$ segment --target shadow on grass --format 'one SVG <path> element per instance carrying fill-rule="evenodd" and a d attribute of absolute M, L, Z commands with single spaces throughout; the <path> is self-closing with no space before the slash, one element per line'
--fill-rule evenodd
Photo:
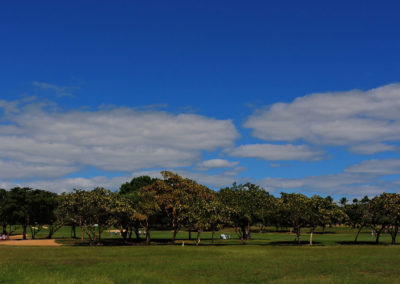
<path fill-rule="evenodd" d="M 256 246 L 265 247 L 269 246 L 276 247 L 282 246 L 283 247 L 309 247 L 309 240 L 300 241 L 300 245 L 292 240 L 284 241 L 280 241 L 260 242 L 260 240 L 249 240 L 244 244 L 237 240 L 229 240 L 222 244 L 220 239 L 215 239 L 216 243 L 211 243 L 211 239 L 201 239 L 201 243 L 198 246 L 205 247 L 246 246 Z M 94 247 L 99 246 L 109 247 L 126 246 L 147 246 L 145 240 L 133 240 L 125 242 L 121 239 L 103 239 L 100 245 L 95 244 Z M 151 246 L 182 246 L 183 241 L 185 246 L 196 246 L 195 240 L 179 239 L 176 240 L 175 244 L 172 243 L 170 239 L 152 239 Z M 377 244 L 373 241 L 360 241 L 356 242 L 352 241 L 337 241 L 333 244 L 355 246 L 391 246 L 392 244 L 384 242 Z M 89 242 L 86 238 L 83 242 L 79 239 L 56 239 L 57 243 L 67 246 L 86 247 L 90 246 Z M 312 246 L 322 247 L 328 245 L 318 241 L 314 241 Z"/>
<path fill-rule="evenodd" d="M 389 243 L 383 243 L 381 242 L 377 244 L 375 241 L 356 241 L 358 242 L 350 241 L 338 241 L 335 243 L 342 245 L 370 245 L 383 246 L 392 245 Z"/>
<path fill-rule="evenodd" d="M 133 240 L 125 242 L 121 239 L 102 239 L 100 245 L 96 245 L 98 244 L 96 243 L 92 246 L 121 246 L 140 245 L 144 245 L 145 243 L 146 242 L 142 241 Z M 77 239 L 56 239 L 56 242 L 63 245 L 70 246 L 90 246 L 89 240 L 87 239 L 83 240 Z"/>
<path fill-rule="evenodd" d="M 300 244 L 296 242 L 292 241 L 279 241 L 271 242 L 267 244 L 262 244 L 260 245 L 269 246 L 310 246 L 308 239 L 307 241 L 305 240 L 306 241 L 301 241 Z M 314 241 L 313 242 L 313 246 L 325 246 L 322 242 Z"/>
<path fill-rule="evenodd" d="M 102 239 L 100 244 L 95 243 L 95 244 L 91 246 L 105 246 L 109 247 L 116 246 L 147 246 L 145 239 L 138 240 L 134 239 L 125 241 L 124 243 L 123 239 L 112 239 L 106 238 L 108 239 Z M 90 246 L 89 240 L 87 239 L 84 240 L 68 238 L 70 239 L 63 239 L 61 238 L 56 240 L 57 243 L 68 246 Z M 186 242 L 189 240 L 183 239 L 181 240 L 177 239 L 175 244 L 171 243 L 171 240 L 167 239 L 151 239 L 151 245 L 181 245 L 182 240 Z M 190 245 L 189 243 L 186 244 Z"/>

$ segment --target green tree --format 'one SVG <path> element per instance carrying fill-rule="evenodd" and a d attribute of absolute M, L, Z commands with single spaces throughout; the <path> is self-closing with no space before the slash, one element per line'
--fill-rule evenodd
<path fill-rule="evenodd" d="M 163 180 L 157 179 L 150 185 L 143 188 L 146 191 L 153 192 L 156 201 L 159 207 L 164 213 L 168 217 L 170 225 L 173 231 L 172 239 L 172 243 L 174 243 L 178 232 L 187 220 L 187 216 L 190 206 L 189 200 L 194 196 L 201 186 L 196 182 L 190 179 L 181 177 L 177 174 L 167 171 L 162 171 Z"/>
<path fill-rule="evenodd" d="M 224 225 L 229 224 L 230 220 L 230 212 L 226 205 L 221 202 L 218 198 L 211 200 L 208 205 L 208 229 L 211 230 L 212 234 L 212 243 L 214 243 L 214 237 L 215 231 L 222 229 Z"/>
<path fill-rule="evenodd" d="M 131 224 L 137 220 L 137 213 L 134 206 L 135 206 L 131 199 L 130 199 L 125 195 L 121 195 L 118 193 L 110 193 L 111 200 L 108 201 L 109 205 L 108 211 L 110 212 L 110 219 L 108 220 L 108 224 L 113 226 L 119 228 L 121 234 L 124 242 L 127 242 L 127 234 L 132 228 Z M 105 221 L 106 225 L 107 221 Z"/>
<path fill-rule="evenodd" d="M 0 189 L 0 224 L 2 228 L 2 233 L 7 235 L 8 236 L 17 230 L 17 224 L 19 224 L 19 217 L 16 213 L 15 215 L 15 210 L 18 206 L 16 204 L 17 200 L 11 196 L 11 192 L 4 189 Z"/>
<path fill-rule="evenodd" d="M 372 199 L 369 203 L 368 209 L 365 216 L 365 221 L 368 225 L 373 231 L 375 235 L 377 245 L 379 242 L 380 236 L 381 234 L 389 223 L 389 218 L 386 212 L 386 202 L 385 197 L 381 195 L 382 196 L 377 196 Z"/>
<path fill-rule="evenodd" d="M 10 190 L 9 195 L 10 208 L 9 209 L 12 214 L 12 218 L 17 224 L 21 225 L 23 230 L 22 235 L 23 233 L 23 239 L 27 239 L 27 229 L 31 222 L 31 205 L 32 199 L 31 201 L 32 193 L 31 195 L 32 189 L 25 187 L 24 188 L 16 187 Z"/>
<path fill-rule="evenodd" d="M 347 224 L 354 228 L 358 228 L 358 230 L 356 234 L 354 242 L 357 242 L 358 240 L 359 235 L 362 229 L 367 225 L 366 222 L 366 215 L 368 210 L 369 202 L 370 202 L 368 198 L 369 197 L 365 197 L 360 201 L 357 199 L 353 199 L 352 204 L 345 204 L 342 208 L 343 211 L 347 217 L 346 221 L 346 225 Z"/>
<path fill-rule="evenodd" d="M 85 233 L 88 223 L 90 216 L 89 217 L 90 212 L 87 209 L 86 199 L 88 199 L 89 192 L 79 189 L 74 189 L 73 192 L 67 194 L 63 194 L 59 205 L 57 209 L 57 215 L 64 223 L 69 221 L 73 224 L 77 224 L 81 229 L 81 240 L 84 240 Z"/>
<path fill-rule="evenodd" d="M 342 210 L 339 209 L 337 205 L 333 201 L 333 199 L 329 196 L 323 199 L 320 195 L 315 195 L 308 200 L 309 207 L 307 219 L 308 219 L 308 224 L 310 227 L 310 244 L 312 247 L 312 238 L 316 227 L 320 226 L 324 228 L 328 224 L 330 225 L 336 223 L 340 223 L 344 221 L 346 217 Z"/>
<path fill-rule="evenodd" d="M 346 197 L 342 197 L 339 202 L 342 207 L 346 205 L 348 201 Z"/>
<path fill-rule="evenodd" d="M 214 214 L 218 213 L 218 208 L 215 207 L 220 204 L 216 202 L 216 196 L 215 192 L 202 185 L 197 184 L 191 194 L 190 198 L 187 199 L 188 203 L 188 210 L 185 216 L 185 223 L 186 227 L 193 229 L 197 232 L 196 245 L 200 244 L 200 236 L 203 231 L 208 229 L 212 226 L 210 221 L 216 221 Z"/>
<path fill-rule="evenodd" d="M 254 184 L 249 183 L 243 184 L 239 184 L 234 183 L 231 187 L 222 188 L 218 193 L 218 199 L 228 208 L 231 224 L 244 245 L 249 238 L 250 230 L 251 225 L 261 220 L 263 214 L 261 208 L 265 208 L 265 201 L 268 194 L 264 189 Z"/>
<path fill-rule="evenodd" d="M 396 243 L 396 238 L 399 230 L 400 222 L 400 195 L 396 193 L 385 193 L 381 194 L 380 198 L 384 199 L 385 214 L 387 217 L 388 222 L 387 223 L 387 230 L 391 236 L 392 241 L 392 245 Z"/>
<path fill-rule="evenodd" d="M 23 239 L 27 239 L 27 229 L 29 228 L 32 240 L 36 237 L 37 233 L 42 229 L 44 224 L 52 225 L 55 220 L 54 211 L 57 206 L 57 194 L 47 191 L 37 189 L 14 187 L 6 195 L 7 202 L 4 210 L 7 214 L 8 222 L 11 221 L 22 226 L 23 232 Z M 2 195 L 4 196 L 4 191 Z"/>
<path fill-rule="evenodd" d="M 55 193 L 43 190 L 33 190 L 29 192 L 30 197 L 29 200 L 30 222 L 28 226 L 33 240 L 36 237 L 37 233 L 41 231 L 44 225 L 48 225 L 49 229 L 49 233 L 48 238 L 51 238 L 55 231 L 59 229 L 62 225 L 57 222 L 57 219 L 55 215 L 55 211 L 58 205 L 59 196 Z"/>
<path fill-rule="evenodd" d="M 139 206 L 138 205 L 137 202 L 138 194 L 139 190 L 152 184 L 157 180 L 148 176 L 140 176 L 134 178 L 129 182 L 124 183 L 120 187 L 120 194 L 124 196 L 133 202 L 135 207 Z M 131 239 L 132 233 L 133 232 L 134 232 L 136 236 L 136 240 L 138 241 L 140 240 L 140 236 L 139 232 L 141 224 L 141 222 L 136 217 L 129 225 L 129 239 Z"/>
<path fill-rule="evenodd" d="M 4 189 L 0 189 L 0 225 L 2 228 L 2 233 L 5 234 L 7 233 L 7 225 L 9 224 L 11 216 L 9 210 L 7 210 L 9 205 L 7 204 L 9 203 L 8 192 Z"/>
<path fill-rule="evenodd" d="M 292 227 L 296 236 L 295 240 L 299 245 L 301 242 L 301 228 L 305 227 L 309 222 L 309 217 L 311 214 L 309 205 L 309 201 L 307 197 L 301 194 L 295 193 L 281 193 L 280 204 L 280 208 L 281 224 L 284 226 L 288 226 Z"/>
<path fill-rule="evenodd" d="M 84 201 L 89 214 L 87 222 L 87 234 L 89 237 L 90 243 L 93 244 L 97 241 L 97 245 L 101 245 L 101 235 L 104 230 L 112 224 L 112 210 L 114 206 L 113 201 L 113 194 L 108 190 L 104 188 L 98 187 L 88 192 Z"/>
<path fill-rule="evenodd" d="M 148 176 L 140 176 L 134 178 L 129 182 L 127 182 L 121 185 L 120 188 L 120 194 L 123 195 L 128 194 L 133 192 L 137 192 L 140 189 L 147 186 L 151 185 L 156 179 Z"/>
<path fill-rule="evenodd" d="M 159 220 L 159 216 L 161 212 L 161 209 L 157 201 L 156 196 L 157 192 L 153 190 L 148 190 L 145 188 L 141 188 L 134 196 L 135 203 L 135 207 L 137 211 L 136 218 L 140 224 L 145 230 L 146 238 L 146 244 L 149 245 L 151 244 L 151 230 L 153 225 Z"/>
<path fill-rule="evenodd" d="M 90 245 L 93 245 L 94 243 L 101 244 L 101 233 L 112 223 L 113 195 L 109 190 L 97 187 L 91 191 L 87 191 L 76 189 L 71 193 L 65 195 L 61 202 L 59 210 L 66 213 L 65 219 L 67 218 L 80 226 L 82 231 L 81 235 L 82 241 L 86 233 L 89 238 Z"/>

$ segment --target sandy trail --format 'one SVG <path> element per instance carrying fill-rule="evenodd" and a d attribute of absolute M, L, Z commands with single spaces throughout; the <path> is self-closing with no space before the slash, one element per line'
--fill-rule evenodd
<path fill-rule="evenodd" d="M 22 240 L 23 236 L 22 234 L 18 235 L 13 235 L 9 236 L 9 240 Z"/>
<path fill-rule="evenodd" d="M 0 245 L 22 246 L 60 246 L 60 244 L 56 243 L 55 239 L 44 239 L 26 240 L 22 240 L 22 235 L 13 235 L 12 237 L 11 235 L 9 240 L 0 240 Z"/>

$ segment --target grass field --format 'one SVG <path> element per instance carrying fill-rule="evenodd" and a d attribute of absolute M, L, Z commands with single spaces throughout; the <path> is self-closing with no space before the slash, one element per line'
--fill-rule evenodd
<path fill-rule="evenodd" d="M 218 240 L 212 245 L 207 232 L 201 246 L 194 246 L 187 239 L 187 231 L 178 234 L 179 242 L 185 241 L 185 246 L 167 244 L 172 232 L 159 231 L 152 233 L 156 244 L 148 247 L 136 244 L 129 246 L 117 246 L 121 243 L 118 235 L 111 239 L 109 233 L 104 234 L 105 239 L 104 246 L 89 247 L 82 243 L 60 238 L 69 235 L 69 228 L 65 228 L 56 234 L 57 241 L 66 245 L 59 247 L 12 247 L 0 246 L 0 283 L 189 283 L 322 283 L 400 283 L 400 245 L 389 245 L 389 236 L 382 236 L 383 245 L 373 245 L 374 240 L 368 231 L 364 231 L 360 238 L 361 244 L 355 245 L 351 243 L 355 234 L 353 230 L 346 228 L 331 228 L 324 234 L 317 234 L 313 237 L 317 244 L 311 248 L 307 245 L 295 246 L 292 243 L 294 236 L 286 232 L 253 233 L 253 239 L 246 245 L 241 245 L 239 240 L 233 239 L 228 241 Z M 302 238 L 307 242 L 307 235 Z M 233 235 L 232 231 L 226 230 Z"/>

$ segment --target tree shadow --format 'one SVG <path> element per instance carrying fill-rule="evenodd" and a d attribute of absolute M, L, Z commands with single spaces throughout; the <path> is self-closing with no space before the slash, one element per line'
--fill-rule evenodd
<path fill-rule="evenodd" d="M 304 240 L 299 243 L 294 241 L 276 241 L 265 244 L 258 244 L 261 246 L 293 246 L 297 247 L 304 246 L 310 246 L 309 242 L 308 240 Z M 313 241 L 313 246 L 326 246 L 321 242 L 317 241 Z"/>
<path fill-rule="evenodd" d="M 379 242 L 381 243 L 377 243 L 374 241 L 356 241 L 358 242 L 350 241 L 336 241 L 337 244 L 344 245 L 371 245 L 382 246 L 393 245 L 389 243 L 385 243 Z"/>
<path fill-rule="evenodd" d="M 313 232 L 314 235 L 318 235 L 331 234 L 337 234 L 337 232 L 331 231 L 325 231 L 321 232 Z M 309 231 L 308 234 L 310 233 Z"/>

